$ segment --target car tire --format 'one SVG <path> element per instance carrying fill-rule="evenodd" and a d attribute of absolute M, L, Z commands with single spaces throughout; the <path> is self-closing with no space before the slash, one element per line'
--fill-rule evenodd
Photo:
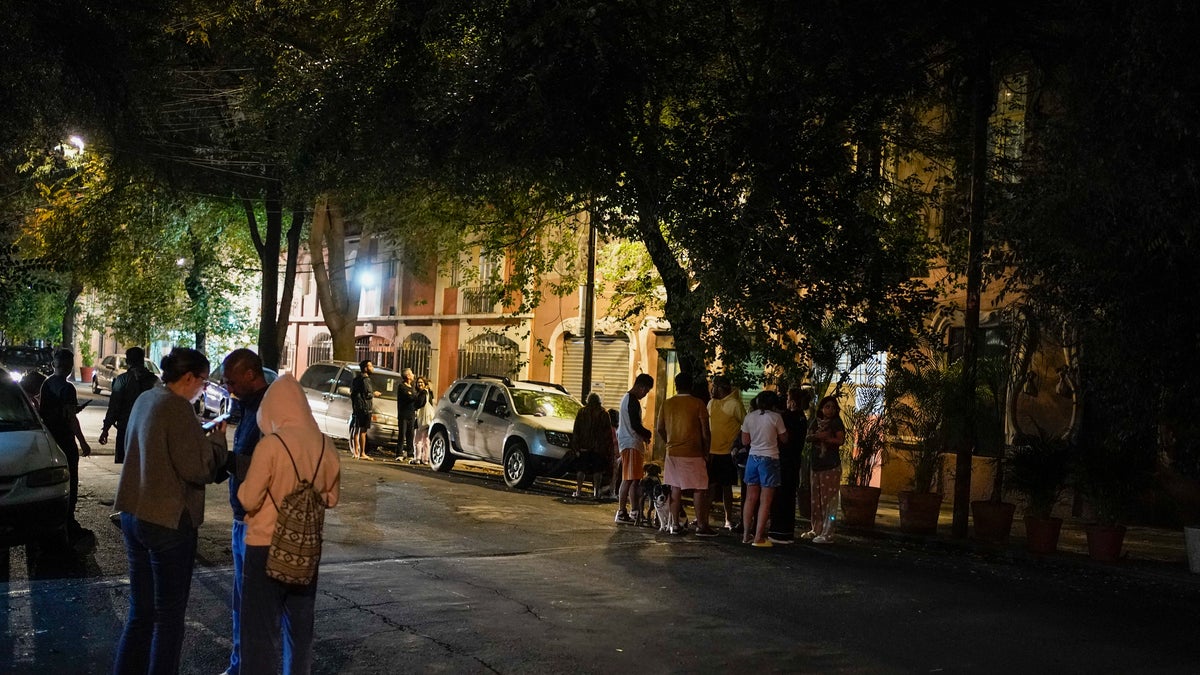
<path fill-rule="evenodd" d="M 91 389 L 92 393 L 97 395 L 101 393 L 101 389 L 98 383 L 98 379 L 94 374 L 93 376 L 91 384 Z"/>
<path fill-rule="evenodd" d="M 536 473 L 531 465 L 528 451 L 523 442 L 514 442 L 504 452 L 503 467 L 504 481 L 508 487 L 518 489 L 525 489 L 531 486 L 536 478 Z"/>
<path fill-rule="evenodd" d="M 451 451 L 447 434 L 444 429 L 435 429 L 430 436 L 430 447 L 429 451 L 430 463 L 431 468 L 439 472 L 449 472 L 455 463 L 455 458 Z"/>

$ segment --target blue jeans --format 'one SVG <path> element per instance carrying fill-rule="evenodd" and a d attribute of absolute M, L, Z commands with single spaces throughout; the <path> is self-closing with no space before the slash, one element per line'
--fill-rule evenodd
<path fill-rule="evenodd" d="M 312 654 L 314 611 L 317 579 L 305 586 L 284 584 L 268 577 L 265 570 L 268 546 L 246 546 L 242 583 L 242 608 L 240 624 L 241 665 L 246 673 L 280 673 L 280 650 L 285 675 L 310 673 L 312 663 Z"/>
<path fill-rule="evenodd" d="M 121 524 L 129 562 L 130 596 L 129 612 L 118 646 L 113 672 L 117 675 L 129 673 L 176 673 L 179 669 L 185 621 L 197 542 L 197 531 L 193 528 L 172 529 L 140 521 L 128 513 L 121 513 Z"/>
<path fill-rule="evenodd" d="M 244 520 L 233 519 L 232 523 L 231 538 L 231 548 L 233 560 L 234 574 L 231 597 L 232 621 L 232 646 L 229 665 L 226 671 L 230 675 L 240 675 L 240 620 L 242 593 L 242 576 L 244 567 L 245 551 L 245 537 L 246 525 Z"/>

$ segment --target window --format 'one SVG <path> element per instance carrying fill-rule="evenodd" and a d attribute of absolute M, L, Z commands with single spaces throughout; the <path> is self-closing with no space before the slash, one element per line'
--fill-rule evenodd
<path fill-rule="evenodd" d="M 488 394 L 487 399 L 484 405 L 484 412 L 493 415 L 499 415 L 501 409 L 507 410 L 509 406 L 506 394 L 504 388 L 492 386 Z"/>
<path fill-rule="evenodd" d="M 448 395 L 448 399 L 452 402 L 456 402 L 466 389 L 468 385 L 465 383 L 461 383 L 452 388 Z"/>
<path fill-rule="evenodd" d="M 323 392 L 329 392 L 332 384 L 336 380 L 338 367 L 329 365 L 315 365 L 308 368 L 300 379 L 300 383 L 302 387 Z"/>
<path fill-rule="evenodd" d="M 470 410 L 474 410 L 478 408 L 486 392 L 487 386 L 483 384 L 472 384 L 469 388 L 459 404 L 462 407 Z"/>

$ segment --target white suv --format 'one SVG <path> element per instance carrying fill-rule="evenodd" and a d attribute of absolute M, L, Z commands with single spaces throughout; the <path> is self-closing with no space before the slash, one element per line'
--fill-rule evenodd
<path fill-rule="evenodd" d="M 570 446 L 574 420 L 582 405 L 560 385 L 528 381 L 512 381 L 507 378 L 484 375 L 469 375 L 454 382 L 438 402 L 434 419 L 430 426 L 430 464 L 433 469 L 443 472 L 449 471 L 458 457 L 491 462 L 502 466 L 505 483 L 512 488 L 525 488 L 532 484 L 536 477 L 558 467 Z"/>

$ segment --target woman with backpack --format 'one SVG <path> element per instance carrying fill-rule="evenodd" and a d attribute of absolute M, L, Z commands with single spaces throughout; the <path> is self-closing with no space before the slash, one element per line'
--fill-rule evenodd
<path fill-rule="evenodd" d="M 340 485 L 340 466 L 337 452 L 320 432 L 300 384 L 290 375 L 282 376 L 269 386 L 256 416 L 263 437 L 254 449 L 252 461 L 237 496 L 246 510 L 246 551 L 242 582 L 243 593 L 240 632 L 242 670 L 249 673 L 279 673 L 281 649 L 283 673 L 307 673 L 311 670 L 314 609 L 324 509 L 338 504 Z"/>

